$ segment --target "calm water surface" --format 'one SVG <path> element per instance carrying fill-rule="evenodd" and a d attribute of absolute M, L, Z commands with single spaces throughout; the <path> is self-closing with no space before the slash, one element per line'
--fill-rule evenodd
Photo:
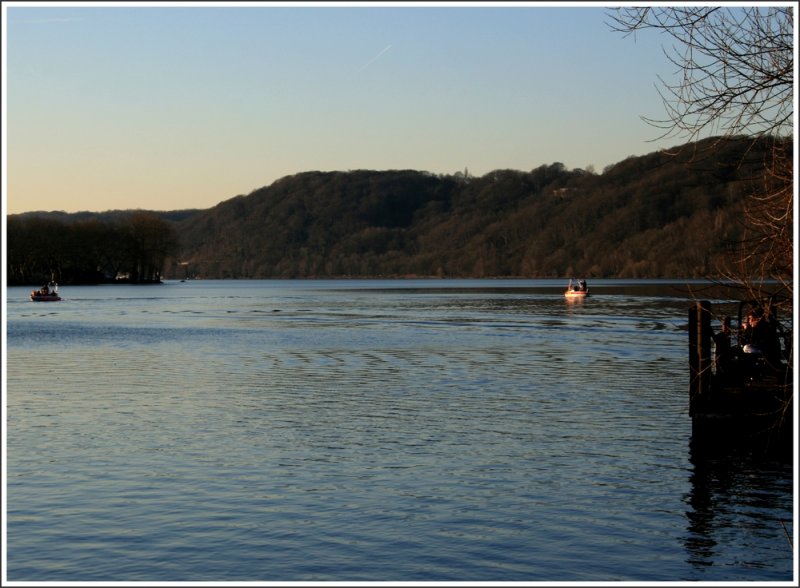
<path fill-rule="evenodd" d="M 591 282 L 594 296 L 584 301 L 566 302 L 561 281 L 199 281 L 151 286 L 61 287 L 62 303 L 31 303 L 26 288 L 7 288 L 7 578 L 11 581 L 681 581 L 791 581 L 794 577 L 792 463 L 752 457 L 742 453 L 702 456 L 692 446 L 688 412 L 687 333 L 688 293 L 670 282 Z"/>

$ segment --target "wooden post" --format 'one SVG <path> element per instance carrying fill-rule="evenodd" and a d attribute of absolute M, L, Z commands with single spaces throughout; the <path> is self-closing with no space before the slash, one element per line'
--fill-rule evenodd
<path fill-rule="evenodd" d="M 711 351 L 711 341 L 712 337 L 711 324 L 711 305 L 709 301 L 699 301 L 689 309 L 689 355 L 690 377 L 690 416 L 694 416 L 698 403 L 708 392 L 710 387 Z"/>

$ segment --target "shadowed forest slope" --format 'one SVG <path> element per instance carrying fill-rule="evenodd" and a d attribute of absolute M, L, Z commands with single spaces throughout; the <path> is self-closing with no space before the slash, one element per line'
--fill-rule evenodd
<path fill-rule="evenodd" d="M 758 184 L 768 152 L 758 143 L 743 139 L 701 142 L 670 151 L 629 158 L 597 174 L 583 170 L 568 170 L 561 164 L 542 165 L 530 171 L 496 170 L 478 178 L 462 174 L 443 176 L 415 171 L 308 172 L 286 177 L 248 195 L 236 197 L 177 223 L 180 240 L 181 273 L 211 278 L 324 277 L 350 276 L 549 277 L 580 275 L 592 277 L 704 277 L 716 273 L 721 257 L 741 235 L 742 202 Z"/>

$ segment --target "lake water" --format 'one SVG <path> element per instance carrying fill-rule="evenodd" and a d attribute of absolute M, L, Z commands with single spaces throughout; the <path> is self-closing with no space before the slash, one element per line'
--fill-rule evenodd
<path fill-rule="evenodd" d="M 575 302 L 565 301 L 563 280 L 356 280 L 348 281 L 189 281 L 150 286 L 61 287 L 62 303 L 30 303 L 27 288 L 7 288 L 7 581 L 413 582 L 682 581 L 792 581 L 795 577 L 793 463 L 734 451 L 700 455 L 692 445 L 688 407 L 687 316 L 690 294 L 673 282 L 591 281 L 592 298 Z"/>

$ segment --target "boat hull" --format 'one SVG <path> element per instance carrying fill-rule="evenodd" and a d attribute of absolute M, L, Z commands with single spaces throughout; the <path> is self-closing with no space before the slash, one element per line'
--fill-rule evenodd
<path fill-rule="evenodd" d="M 31 298 L 32 301 L 45 302 L 49 302 L 58 301 L 62 300 L 60 296 L 56 295 L 55 296 L 51 295 L 44 296 L 42 295 L 33 295 L 32 293 Z"/>

